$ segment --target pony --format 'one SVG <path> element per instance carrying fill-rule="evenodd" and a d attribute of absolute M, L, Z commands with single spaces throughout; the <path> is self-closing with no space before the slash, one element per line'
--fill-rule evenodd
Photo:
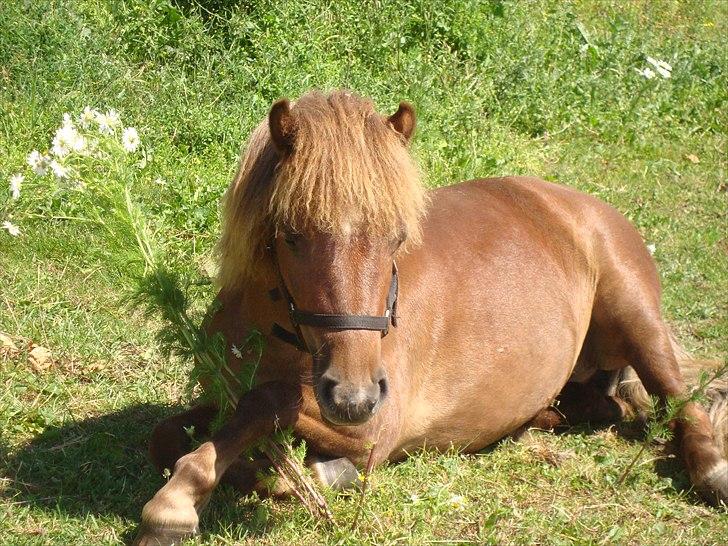
<path fill-rule="evenodd" d="M 617 210 L 589 195 L 535 178 L 513 177 L 474 180 L 426 191 L 408 148 L 416 123 L 414 109 L 404 101 L 390 117 L 378 114 L 371 101 L 348 91 L 313 92 L 293 103 L 280 99 L 252 134 L 224 199 L 222 235 L 219 244 L 219 302 L 206 327 L 210 334 L 221 332 L 227 341 L 228 367 L 236 373 L 242 361 L 231 353 L 256 328 L 267 340 L 253 389 L 242 395 L 234 413 L 218 431 L 191 453 L 184 426 L 206 434 L 218 408 L 202 404 L 162 422 L 153 431 L 150 452 L 157 469 L 172 468 L 171 478 L 143 508 L 137 544 L 175 544 L 198 531 L 198 516 L 222 478 L 247 491 L 257 488 L 256 465 L 242 461 L 241 453 L 278 428 L 289 428 L 309 446 L 307 463 L 324 485 L 350 487 L 356 480 L 356 466 L 400 460 L 417 448 L 477 450 L 529 426 L 552 428 L 562 422 L 617 421 L 639 410 L 648 393 L 664 400 L 686 393 L 680 362 L 687 363 L 661 315 L 658 269 L 638 232 Z M 715 386 L 714 422 L 722 425 L 718 435 L 705 408 L 689 402 L 673 422 L 676 440 L 695 489 L 711 502 L 728 501 L 728 466 L 725 442 L 728 386 Z"/>

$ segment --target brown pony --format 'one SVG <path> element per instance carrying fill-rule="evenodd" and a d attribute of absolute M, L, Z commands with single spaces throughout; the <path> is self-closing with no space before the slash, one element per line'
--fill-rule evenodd
<path fill-rule="evenodd" d="M 415 128 L 414 110 L 404 102 L 390 118 L 377 114 L 371 102 L 348 92 L 311 93 L 291 106 L 285 99 L 274 104 L 267 119 L 252 134 L 237 174 L 226 195 L 220 252 L 220 306 L 207 329 L 225 334 L 233 371 L 242 362 L 229 351 L 254 329 L 266 333 L 267 342 L 254 389 L 242 396 L 233 417 L 210 439 L 190 454 L 183 426 L 193 425 L 203 433 L 217 410 L 203 405 L 162 422 L 153 433 L 151 453 L 157 468 L 174 468 L 170 481 L 144 506 L 138 544 L 172 544 L 198 531 L 198 515 L 223 476 L 247 491 L 255 487 L 255 467 L 242 463 L 241 453 L 277 427 L 289 427 L 308 444 L 310 465 L 327 485 L 345 486 L 351 483 L 374 443 L 374 463 L 398 460 L 421 445 L 444 450 L 454 445 L 474 452 L 528 425 L 551 426 L 563 421 L 619 420 L 633 408 L 619 394 L 620 374 L 632 368 L 648 393 L 664 398 L 685 393 L 674 342 L 660 312 L 660 289 L 655 265 L 638 232 L 613 208 L 588 195 L 537 179 L 518 177 L 476 180 L 425 192 L 406 146 Z M 673 427 L 694 487 L 710 501 L 728 501 L 728 464 L 707 413 L 696 404 L 688 404 Z M 726 405 L 714 415 L 725 424 Z M 561 392 L 558 413 L 550 406 Z"/>

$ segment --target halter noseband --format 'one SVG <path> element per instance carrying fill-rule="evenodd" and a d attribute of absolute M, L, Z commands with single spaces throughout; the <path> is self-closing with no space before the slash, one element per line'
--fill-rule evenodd
<path fill-rule="evenodd" d="M 277 259 L 273 256 L 278 277 L 278 287 L 269 291 L 270 298 L 274 301 L 284 298 L 288 308 L 289 318 L 294 328 L 295 332 L 288 331 L 277 323 L 272 324 L 271 334 L 281 340 L 294 346 L 302 352 L 311 352 L 306 345 L 300 326 L 310 326 L 334 330 L 361 330 L 380 331 L 383 338 L 388 334 L 390 321 L 393 326 L 397 327 L 397 318 L 396 314 L 398 291 L 398 274 L 396 265 L 393 261 L 391 279 L 386 301 L 386 308 L 384 316 L 316 313 L 297 309 L 294 301 L 285 284 Z"/>

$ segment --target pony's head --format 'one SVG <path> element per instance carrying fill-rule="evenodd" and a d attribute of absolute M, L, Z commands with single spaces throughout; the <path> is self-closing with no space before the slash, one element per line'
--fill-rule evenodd
<path fill-rule="evenodd" d="M 286 99 L 274 103 L 268 117 L 252 134 L 237 174 L 225 197 L 223 234 L 218 248 L 220 255 L 220 282 L 223 289 L 235 291 L 254 276 L 283 285 L 298 308 L 314 313 L 348 315 L 383 315 L 392 276 L 392 263 L 405 246 L 418 244 L 421 236 L 420 220 L 426 206 L 425 192 L 406 146 L 415 128 L 414 110 L 403 102 L 395 114 L 387 117 L 375 112 L 372 102 L 342 90 L 327 95 L 317 92 L 306 94 L 292 106 Z M 387 379 L 381 353 L 381 332 L 300 325 L 304 344 L 313 355 L 314 387 L 323 416 L 336 424 L 356 424 L 369 420 L 387 393 Z"/>

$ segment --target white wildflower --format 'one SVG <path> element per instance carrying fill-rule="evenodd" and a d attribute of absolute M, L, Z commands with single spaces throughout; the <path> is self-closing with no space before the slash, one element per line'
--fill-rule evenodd
<path fill-rule="evenodd" d="M 73 150 L 76 152 L 80 152 L 84 151 L 87 147 L 87 142 L 85 138 L 77 132 L 76 132 L 75 136 L 75 140 L 73 142 Z"/>
<path fill-rule="evenodd" d="M 96 121 L 99 115 L 98 111 L 87 106 L 86 106 L 82 112 L 79 116 L 79 122 L 82 127 L 88 129 L 94 121 Z"/>
<path fill-rule="evenodd" d="M 6 229 L 10 235 L 16 237 L 20 235 L 21 233 L 19 228 L 15 225 L 8 221 L 4 221 L 2 225 L 2 228 Z"/>
<path fill-rule="evenodd" d="M 410 501 L 414 504 L 416 504 L 420 502 L 420 498 L 419 495 L 415 494 L 411 494 L 413 495 L 410 495 Z"/>
<path fill-rule="evenodd" d="M 140 143 L 140 139 L 137 130 L 133 127 L 128 127 L 123 131 L 122 138 L 122 144 L 124 148 L 127 152 L 132 152 L 136 151 Z"/>
<path fill-rule="evenodd" d="M 672 69 L 671 65 L 664 61 L 655 59 L 651 57 L 647 56 L 646 61 L 652 65 L 655 69 L 663 78 L 667 79 L 671 77 Z"/>
<path fill-rule="evenodd" d="M 71 124 L 66 124 L 64 119 L 64 124 L 57 130 L 52 143 L 52 153 L 58 157 L 63 157 L 72 151 L 79 152 L 84 150 L 87 144 L 85 138 L 79 134 L 75 127 Z"/>
<path fill-rule="evenodd" d="M 647 79 L 651 79 L 655 77 L 655 72 L 648 67 L 647 67 L 642 70 L 634 69 L 636 72 L 642 76 Z"/>
<path fill-rule="evenodd" d="M 70 170 L 69 168 L 64 166 L 57 161 L 53 159 L 50 163 L 50 167 L 55 176 L 59 179 L 67 178 L 69 174 Z"/>
<path fill-rule="evenodd" d="M 120 125 L 121 121 L 119 113 L 113 109 L 109 109 L 106 114 L 107 120 L 111 122 L 112 127 L 116 127 Z"/>
<path fill-rule="evenodd" d="M 104 113 L 100 113 L 96 116 L 96 120 L 99 126 L 100 132 L 106 134 L 113 134 L 115 130 L 121 123 L 119 113 L 112 109 Z"/>
<path fill-rule="evenodd" d="M 63 126 L 57 130 L 56 134 L 53 138 L 51 152 L 58 157 L 65 157 L 71 150 L 72 129 Z"/>
<path fill-rule="evenodd" d="M 231 350 L 231 351 L 236 358 L 241 359 L 243 358 L 242 352 L 241 351 L 236 345 L 232 345 Z"/>
<path fill-rule="evenodd" d="M 50 160 L 48 156 L 42 154 L 36 150 L 33 150 L 27 157 L 27 162 L 28 164 L 36 175 L 41 176 L 45 175 L 48 169 L 49 164 Z"/>
<path fill-rule="evenodd" d="M 103 134 L 112 134 L 113 130 L 108 122 L 105 114 L 99 113 L 96 119 L 99 126 L 99 131 Z"/>
<path fill-rule="evenodd" d="M 27 163 L 35 173 L 37 167 L 40 163 L 42 158 L 42 154 L 37 150 L 32 150 L 28 155 L 26 159 Z"/>
<path fill-rule="evenodd" d="M 12 197 L 13 200 L 17 200 L 20 196 L 20 192 L 22 184 L 24 180 L 24 176 L 19 173 L 14 175 L 10 178 L 10 182 L 9 186 Z"/>
<path fill-rule="evenodd" d="M 467 503 L 467 499 L 461 495 L 453 495 L 448 501 L 448 503 L 451 507 L 459 510 L 465 508 Z"/>
<path fill-rule="evenodd" d="M 656 245 L 654 244 L 647 244 L 646 247 L 651 255 L 655 255 L 654 254 L 656 250 Z"/>

